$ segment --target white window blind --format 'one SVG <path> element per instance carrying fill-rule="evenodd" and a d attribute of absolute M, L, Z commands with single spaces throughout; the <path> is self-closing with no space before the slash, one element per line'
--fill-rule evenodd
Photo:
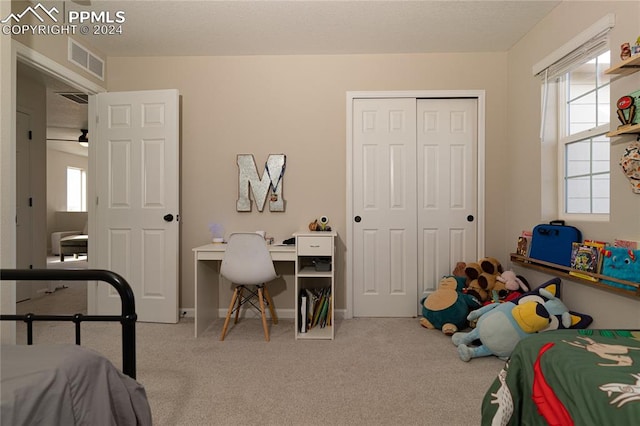
<path fill-rule="evenodd" d="M 582 54 L 582 57 L 586 56 L 584 49 L 591 50 L 600 43 L 604 41 L 606 44 L 606 36 L 615 23 L 615 14 L 608 14 L 583 31 L 575 37 L 557 49 L 533 66 L 532 71 L 534 76 L 542 76 L 547 69 L 548 78 L 553 78 L 552 72 L 561 70 L 567 64 L 571 65 L 571 62 L 564 61 L 572 58 L 575 63 L 581 56 L 574 56 Z"/>
<path fill-rule="evenodd" d="M 540 140 L 544 140 L 548 102 L 549 82 L 567 73 L 574 67 L 578 66 L 591 59 L 608 50 L 608 33 L 614 25 L 615 17 L 613 14 L 609 14 L 598 21 L 574 38 L 533 66 L 533 74 L 541 78 L 543 86 L 541 107 Z"/>
<path fill-rule="evenodd" d="M 608 50 L 608 41 L 607 36 L 611 28 L 608 28 L 586 42 L 538 73 L 545 81 L 555 78 L 567 73 L 576 65 L 580 65 L 589 60 Z"/>

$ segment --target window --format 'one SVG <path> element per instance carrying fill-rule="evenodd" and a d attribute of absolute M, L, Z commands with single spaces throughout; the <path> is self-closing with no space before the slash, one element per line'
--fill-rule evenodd
<path fill-rule="evenodd" d="M 562 177 L 561 202 L 564 214 L 609 214 L 609 139 L 604 135 L 609 129 L 610 108 L 609 103 L 610 79 L 603 71 L 608 68 L 610 52 L 606 51 L 579 64 L 559 78 L 559 107 L 558 131 L 559 139 L 559 158 L 562 158 L 560 173 Z"/>
<path fill-rule="evenodd" d="M 610 145 L 606 134 L 609 130 L 610 112 L 610 77 L 603 72 L 609 67 L 610 59 L 608 34 L 615 24 L 615 14 L 608 14 L 559 47 L 533 66 L 532 74 L 541 78 L 542 107 L 540 128 L 541 150 L 542 215 L 555 219 L 604 221 L 609 219 L 610 203 Z"/>
<path fill-rule="evenodd" d="M 67 167 L 67 211 L 87 211 L 86 200 L 86 171 L 82 169 L 73 167 Z"/>

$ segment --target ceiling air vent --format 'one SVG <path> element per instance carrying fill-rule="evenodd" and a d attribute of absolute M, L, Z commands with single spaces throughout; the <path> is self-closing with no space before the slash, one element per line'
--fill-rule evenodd
<path fill-rule="evenodd" d="M 79 66 L 91 74 L 103 80 L 104 80 L 104 60 L 102 59 L 74 40 L 69 37 L 68 52 L 68 60 Z"/>
<path fill-rule="evenodd" d="M 59 95 L 72 101 L 79 104 L 88 104 L 88 95 L 80 92 L 57 92 Z"/>

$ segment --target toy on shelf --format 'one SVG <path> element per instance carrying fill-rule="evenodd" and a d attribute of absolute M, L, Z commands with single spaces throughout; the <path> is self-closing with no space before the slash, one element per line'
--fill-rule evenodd
<path fill-rule="evenodd" d="M 623 61 L 631 57 L 632 53 L 631 52 L 631 48 L 630 43 L 626 42 L 621 44 L 621 48 L 620 46 L 621 50 L 620 57 Z"/>
<path fill-rule="evenodd" d="M 635 124 L 634 119 L 636 114 L 636 110 L 635 101 L 633 95 L 627 95 L 618 99 L 617 104 L 617 114 L 618 118 L 621 123 L 618 127 L 618 129 L 622 129 L 631 126 Z"/>
<path fill-rule="evenodd" d="M 310 231 L 331 231 L 331 227 L 329 225 L 328 227 L 329 220 L 327 216 L 321 216 L 319 220 L 317 219 L 316 219 L 308 225 Z"/>
<path fill-rule="evenodd" d="M 636 250 L 623 247 L 606 246 L 603 251 L 603 259 L 602 274 L 608 276 L 627 281 L 640 283 L 640 250 Z M 636 290 L 635 286 L 614 282 L 603 278 L 602 282 L 614 287 L 630 290 Z"/>

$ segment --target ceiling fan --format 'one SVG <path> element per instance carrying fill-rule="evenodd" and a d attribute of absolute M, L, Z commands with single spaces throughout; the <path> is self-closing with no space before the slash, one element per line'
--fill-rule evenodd
<path fill-rule="evenodd" d="M 88 137 L 88 129 L 81 129 L 77 130 L 61 128 L 49 128 L 47 131 L 47 141 L 74 142 L 78 143 L 84 147 L 88 147 L 89 140 Z M 78 132 L 82 133 L 78 137 L 75 136 Z"/>

